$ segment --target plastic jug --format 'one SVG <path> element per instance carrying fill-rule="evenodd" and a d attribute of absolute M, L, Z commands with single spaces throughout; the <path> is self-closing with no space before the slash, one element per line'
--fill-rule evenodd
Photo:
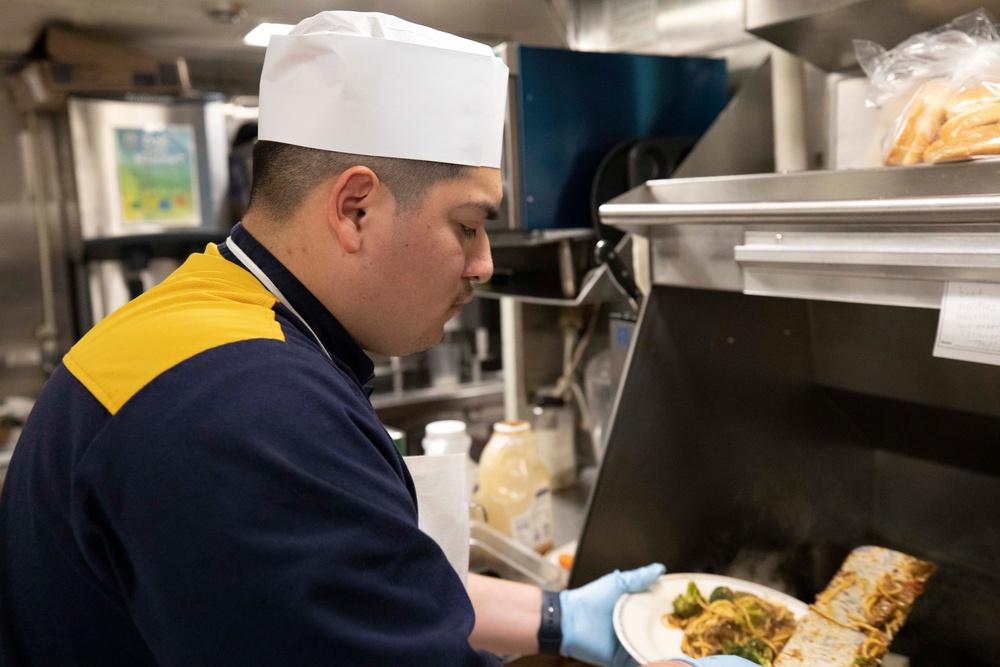
<path fill-rule="evenodd" d="M 553 547 L 553 522 L 551 480 L 548 470 L 538 457 L 535 435 L 527 421 L 506 421 L 496 423 L 479 461 L 479 487 L 475 499 L 485 510 L 487 524 L 541 554 Z"/>
<path fill-rule="evenodd" d="M 594 356 L 587 365 L 585 371 L 585 395 L 589 407 L 591 422 L 591 435 L 595 459 L 598 464 L 602 461 L 608 438 L 608 428 L 617 386 L 612 374 L 612 351 L 604 350 Z"/>

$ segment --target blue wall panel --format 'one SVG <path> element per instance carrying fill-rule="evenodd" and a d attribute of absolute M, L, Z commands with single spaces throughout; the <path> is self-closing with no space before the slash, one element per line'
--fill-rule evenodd
<path fill-rule="evenodd" d="M 521 159 L 521 225 L 528 230 L 591 227 L 589 193 L 596 169 L 605 154 L 619 142 L 649 136 L 698 137 L 710 126 L 727 101 L 725 64 L 722 60 L 611 53 L 592 53 L 520 46 L 516 105 L 520 124 L 519 148 Z"/>

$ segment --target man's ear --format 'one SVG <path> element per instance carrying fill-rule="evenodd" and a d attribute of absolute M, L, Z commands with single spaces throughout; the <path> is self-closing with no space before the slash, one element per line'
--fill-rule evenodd
<path fill-rule="evenodd" d="M 361 249 L 361 234 L 367 206 L 371 204 L 373 196 L 379 189 L 380 185 L 377 175 L 369 168 L 362 166 L 355 166 L 346 170 L 336 178 L 330 190 L 327 205 L 327 223 L 339 240 L 341 247 L 348 253 L 354 253 Z"/>

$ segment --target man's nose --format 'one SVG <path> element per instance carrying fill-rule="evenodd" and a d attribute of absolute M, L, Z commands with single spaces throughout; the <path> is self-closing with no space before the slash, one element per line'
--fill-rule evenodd
<path fill-rule="evenodd" d="M 475 248 L 470 256 L 466 266 L 466 273 L 465 277 L 473 282 L 482 283 L 489 281 L 493 273 L 493 264 L 488 236 L 484 229 L 479 235 L 481 242 L 475 244 Z"/>

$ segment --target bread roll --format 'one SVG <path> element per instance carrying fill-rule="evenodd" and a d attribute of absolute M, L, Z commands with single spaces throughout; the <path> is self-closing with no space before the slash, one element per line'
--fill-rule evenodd
<path fill-rule="evenodd" d="M 995 122 L 990 124 L 973 127 L 947 138 L 943 136 L 929 146 L 922 157 L 924 161 L 930 163 L 950 162 L 968 159 L 976 156 L 993 155 L 1000 155 L 1000 122 Z"/>
<path fill-rule="evenodd" d="M 953 96 L 946 105 L 948 120 L 964 114 L 973 112 L 985 107 L 1000 104 L 1000 84 L 988 84 L 967 89 Z"/>
<path fill-rule="evenodd" d="M 885 157 L 885 165 L 909 165 L 922 161 L 925 150 L 937 136 L 947 117 L 946 105 L 954 94 L 953 88 L 941 79 L 933 79 L 926 82 L 917 92 L 904 113 L 897 135 Z"/>
<path fill-rule="evenodd" d="M 1000 122 L 1000 99 L 997 103 L 977 106 L 973 111 L 957 115 L 943 124 L 940 130 L 940 138 L 947 141 L 955 141 L 959 140 L 960 135 L 975 128 Z"/>

